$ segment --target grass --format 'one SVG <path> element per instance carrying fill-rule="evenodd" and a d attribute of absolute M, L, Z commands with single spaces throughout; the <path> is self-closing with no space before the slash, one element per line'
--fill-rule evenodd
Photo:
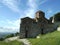
<path fill-rule="evenodd" d="M 28 39 L 31 43 L 33 45 L 60 45 L 60 32 L 57 31 L 43 35 L 38 35 L 41 37 L 37 39 L 38 38 L 32 38 Z M 12 41 L 7 43 L 3 41 L 0 41 L 0 45 L 23 45 L 23 43 L 21 42 L 19 42 L 15 40 L 16 41 Z"/>
<path fill-rule="evenodd" d="M 0 41 L 0 45 L 23 45 L 23 43 L 21 42 L 15 41 L 7 42 L 9 43 L 2 41 Z"/>
<path fill-rule="evenodd" d="M 60 32 L 57 31 L 43 35 L 42 36 L 41 34 L 39 39 L 35 38 L 30 38 L 29 40 L 32 44 L 33 45 L 60 45 Z"/>

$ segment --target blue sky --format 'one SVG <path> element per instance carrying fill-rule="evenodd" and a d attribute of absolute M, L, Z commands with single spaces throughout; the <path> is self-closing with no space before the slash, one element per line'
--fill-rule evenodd
<path fill-rule="evenodd" d="M 29 16 L 28 17 L 34 18 L 35 14 L 36 11 L 41 10 L 45 12 L 45 17 L 49 19 L 49 18 L 55 14 L 55 13 L 60 12 L 60 7 L 59 3 L 60 5 L 60 0 L 0 0 L 0 32 L 15 32 L 19 31 L 19 26 L 21 21 L 20 20 L 21 18 Z"/>

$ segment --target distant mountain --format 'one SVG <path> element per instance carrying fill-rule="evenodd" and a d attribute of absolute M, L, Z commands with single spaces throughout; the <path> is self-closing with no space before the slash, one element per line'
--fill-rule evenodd
<path fill-rule="evenodd" d="M 0 32 L 0 38 L 3 37 L 5 37 L 7 35 L 12 34 L 12 32 Z M 13 34 L 14 34 L 14 33 L 13 32 Z"/>
<path fill-rule="evenodd" d="M 14 33 L 19 32 L 19 29 L 14 29 L 2 27 L 0 27 L 0 32 L 10 32 Z"/>

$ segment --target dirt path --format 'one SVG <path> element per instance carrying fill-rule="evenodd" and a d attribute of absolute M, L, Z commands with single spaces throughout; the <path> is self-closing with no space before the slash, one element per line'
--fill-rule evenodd
<path fill-rule="evenodd" d="M 24 39 L 18 39 L 18 41 L 20 41 L 24 43 L 24 45 L 33 45 L 28 41 L 30 40 Z"/>
<path fill-rule="evenodd" d="M 23 42 L 24 44 L 25 45 L 32 45 L 29 41 L 28 39 L 19 39 L 19 36 L 15 36 L 17 37 L 13 37 L 5 39 L 5 42 L 7 42 L 11 41 L 16 40 L 20 42 Z"/>

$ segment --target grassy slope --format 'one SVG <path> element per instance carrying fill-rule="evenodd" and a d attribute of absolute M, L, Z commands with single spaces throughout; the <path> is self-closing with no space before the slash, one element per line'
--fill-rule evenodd
<path fill-rule="evenodd" d="M 21 42 L 16 41 L 12 41 L 7 43 L 3 41 L 0 41 L 0 45 L 23 45 L 23 43 Z"/>
<path fill-rule="evenodd" d="M 60 45 L 60 32 L 57 31 L 43 35 L 42 36 L 41 34 L 39 39 L 35 38 L 30 38 L 29 40 L 32 44 L 33 45 Z M 16 41 L 12 41 L 7 43 L 3 41 L 0 41 L 0 45 L 23 45 L 23 43 L 21 42 Z"/>
<path fill-rule="evenodd" d="M 55 32 L 49 33 L 45 35 L 39 37 L 42 37 L 38 39 L 34 38 L 36 39 L 29 39 L 32 44 L 33 45 L 60 45 L 60 32 L 56 31 Z"/>

